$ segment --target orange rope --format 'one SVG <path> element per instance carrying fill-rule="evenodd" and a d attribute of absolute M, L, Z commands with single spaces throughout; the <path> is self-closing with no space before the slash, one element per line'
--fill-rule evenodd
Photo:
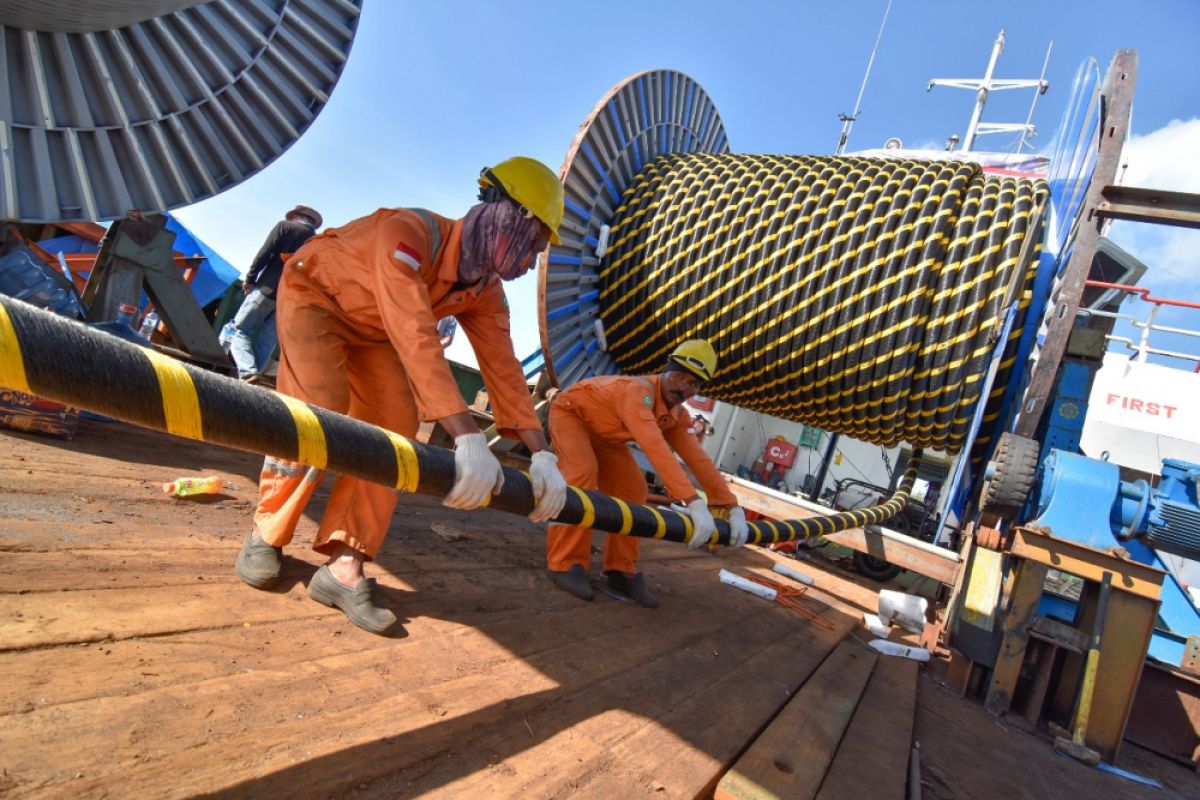
<path fill-rule="evenodd" d="M 776 591 L 776 602 L 783 606 L 792 610 L 804 617 L 814 624 L 827 630 L 833 630 L 833 625 L 817 613 L 803 606 L 797 601 L 806 594 L 807 587 L 798 587 L 779 583 L 753 574 L 745 575 L 748 580 Z"/>

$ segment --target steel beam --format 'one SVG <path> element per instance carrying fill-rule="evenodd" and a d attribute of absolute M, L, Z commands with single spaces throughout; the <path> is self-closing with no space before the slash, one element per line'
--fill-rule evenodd
<path fill-rule="evenodd" d="M 1110 571 L 1119 576 L 1113 583 L 1113 590 L 1128 593 L 1157 602 L 1161 595 L 1162 586 L 1166 573 L 1156 568 L 1134 561 L 1117 557 L 1081 544 L 1063 539 L 1029 528 L 1014 528 L 1010 554 L 1024 559 L 1034 561 L 1093 582 L 1100 582 L 1105 571 Z"/>
<path fill-rule="evenodd" d="M 1101 189 L 1101 198 L 1095 213 L 1102 218 L 1126 220 L 1191 228 L 1200 228 L 1200 195 L 1181 192 L 1170 192 L 1151 189 L 1109 185 Z"/>

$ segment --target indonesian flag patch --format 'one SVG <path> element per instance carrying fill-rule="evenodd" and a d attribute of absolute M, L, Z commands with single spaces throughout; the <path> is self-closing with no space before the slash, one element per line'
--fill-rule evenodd
<path fill-rule="evenodd" d="M 412 268 L 415 271 L 419 271 L 421 265 L 419 252 L 402 241 L 396 244 L 392 257 L 396 260 L 401 262 Z"/>

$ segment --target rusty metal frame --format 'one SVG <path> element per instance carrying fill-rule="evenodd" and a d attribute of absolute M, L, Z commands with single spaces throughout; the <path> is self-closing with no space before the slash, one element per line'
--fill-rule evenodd
<path fill-rule="evenodd" d="M 1154 567 L 1105 553 L 1075 542 L 1055 537 L 1036 529 L 1019 527 L 1013 530 L 1012 537 L 1011 554 L 1023 559 L 1043 564 L 1048 567 L 1072 574 L 1089 581 L 1100 582 L 1105 571 L 1118 573 L 1120 577 L 1113 580 L 1111 588 L 1157 602 L 1161 595 L 1161 589 L 1166 573 Z"/>
<path fill-rule="evenodd" d="M 1117 219 L 1190 228 L 1200 228 L 1200 195 L 1181 192 L 1171 192 L 1154 189 L 1110 185 L 1103 187 L 1099 204 L 1096 209 L 1096 215 L 1106 219 Z"/>
<path fill-rule="evenodd" d="M 1018 527 L 1012 531 L 1011 554 L 1015 576 L 1010 589 L 1002 642 L 985 699 L 986 710 L 999 715 L 1009 710 L 1021 674 L 1047 572 L 1051 567 L 1087 580 L 1080 602 L 1080 612 L 1074 624 L 1086 631 L 1097 613 L 1097 598 L 1094 589 L 1106 572 L 1112 574 L 1112 592 L 1104 625 L 1101 656 L 1096 678 L 1095 697 L 1088 720 L 1086 744 L 1111 762 L 1115 760 L 1128 721 L 1157 614 L 1162 583 L 1167 573 L 1143 564 L 1053 536 L 1041 530 Z M 1064 661 L 1052 707 L 1061 718 L 1072 714 L 1073 699 L 1082 674 L 1083 656 L 1069 653 Z"/>
<path fill-rule="evenodd" d="M 1083 291 L 1101 235 L 1102 218 L 1098 213 L 1104 189 L 1115 182 L 1129 126 L 1138 62 L 1137 50 L 1119 49 L 1109 66 L 1103 89 L 1102 128 L 1097 162 L 1082 210 L 1082 217 L 1069 262 L 1063 273 L 1058 295 L 1041 351 L 1024 397 L 1014 433 L 1031 438 L 1035 435 L 1053 388 L 1071 329 L 1074 325 Z"/>

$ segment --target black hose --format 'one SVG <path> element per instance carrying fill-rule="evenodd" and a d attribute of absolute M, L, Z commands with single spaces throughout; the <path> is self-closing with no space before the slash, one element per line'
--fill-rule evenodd
<path fill-rule="evenodd" d="M 445 497 L 456 479 L 453 452 L 428 446 L 364 422 L 199 369 L 8 297 L 0 296 L 0 385 L 86 409 L 155 430 L 289 460 L 428 496 Z M 691 520 L 683 513 L 613 499 L 604 494 L 572 487 L 557 521 L 613 533 L 683 542 L 691 537 Z M 792 540 L 804 541 L 828 533 L 885 521 L 905 506 L 917 473 L 918 458 L 913 458 L 896 495 L 881 506 L 829 516 L 779 522 L 757 521 L 750 524 L 751 543 L 764 544 Z M 503 491 L 491 500 L 489 508 L 525 515 L 533 510 L 535 499 L 526 473 L 506 467 Z M 717 543 L 729 543 L 729 523 L 717 520 Z"/>

